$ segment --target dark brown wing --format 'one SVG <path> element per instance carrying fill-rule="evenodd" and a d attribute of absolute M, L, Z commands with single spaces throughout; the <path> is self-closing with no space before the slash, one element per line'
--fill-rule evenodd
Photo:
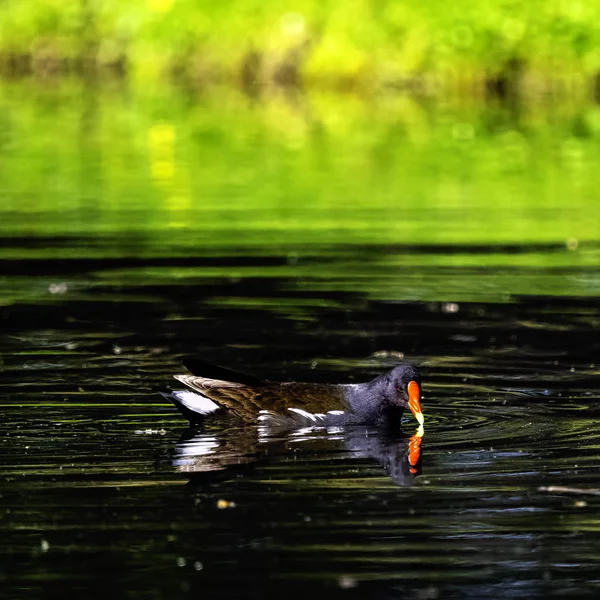
<path fill-rule="evenodd" d="M 189 375 L 176 375 L 177 379 L 186 385 L 247 422 L 254 422 L 261 410 L 267 410 L 284 416 L 290 408 L 300 409 L 312 413 L 326 413 L 333 410 L 344 410 L 348 408 L 344 398 L 343 387 L 337 385 L 294 383 L 274 383 L 268 382 L 260 386 L 251 386 L 238 383 L 212 379 Z"/>
<path fill-rule="evenodd" d="M 283 414 L 291 408 L 301 409 L 314 414 L 319 413 L 324 414 L 330 411 L 347 410 L 348 406 L 344 397 L 343 386 L 328 384 L 288 383 L 278 383 L 265 386 L 265 398 L 260 408 L 272 411 L 276 413 Z"/>

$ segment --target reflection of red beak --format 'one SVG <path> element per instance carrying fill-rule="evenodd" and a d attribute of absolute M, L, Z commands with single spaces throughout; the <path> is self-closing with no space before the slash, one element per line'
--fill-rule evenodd
<path fill-rule="evenodd" d="M 421 454 L 421 444 L 423 432 L 423 429 L 420 427 L 418 431 L 410 438 L 409 443 L 409 472 L 414 475 L 419 472 L 417 467 Z"/>
<path fill-rule="evenodd" d="M 409 399 L 408 404 L 409 408 L 415 417 L 421 427 L 424 423 L 424 417 L 421 410 L 420 401 L 420 388 L 418 383 L 414 380 L 409 382 L 408 387 L 408 391 Z"/>

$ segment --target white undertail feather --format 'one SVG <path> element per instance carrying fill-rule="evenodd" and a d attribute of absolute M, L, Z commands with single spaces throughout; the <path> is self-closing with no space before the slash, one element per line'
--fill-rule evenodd
<path fill-rule="evenodd" d="M 172 391 L 172 395 L 176 397 L 178 401 L 190 410 L 202 415 L 206 415 L 216 411 L 219 407 L 218 405 L 208 398 L 198 393 L 185 390 Z"/>

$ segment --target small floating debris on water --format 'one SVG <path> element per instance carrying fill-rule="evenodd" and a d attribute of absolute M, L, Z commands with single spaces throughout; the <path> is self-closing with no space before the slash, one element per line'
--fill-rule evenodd
<path fill-rule="evenodd" d="M 166 430 L 162 429 L 147 429 L 143 430 L 136 430 L 134 433 L 137 435 L 164 435 L 166 434 Z"/>
<path fill-rule="evenodd" d="M 43 537 L 40 543 L 41 552 L 43 553 L 47 553 L 50 547 L 50 545 L 48 541 L 45 539 Z"/>
<path fill-rule="evenodd" d="M 567 249 L 573 251 L 578 249 L 579 243 L 578 239 L 576 238 L 570 238 L 566 240 L 566 245 Z"/>
<path fill-rule="evenodd" d="M 176 561 L 177 566 L 180 567 L 185 567 L 187 563 L 186 559 L 183 557 L 178 557 Z"/>
<path fill-rule="evenodd" d="M 68 291 L 68 287 L 67 283 L 63 282 L 59 283 L 53 283 L 48 286 L 48 290 L 51 294 L 56 295 L 56 294 L 61 295 L 65 295 Z"/>
<path fill-rule="evenodd" d="M 442 312 L 448 314 L 453 314 L 459 312 L 459 304 L 451 302 L 447 302 L 449 303 L 443 303 L 441 307 Z"/>
<path fill-rule="evenodd" d="M 338 583 L 339 587 L 343 589 L 351 589 L 357 587 L 358 583 L 356 579 L 348 575 L 344 575 L 338 578 Z"/>
<path fill-rule="evenodd" d="M 590 488 L 579 488 L 564 486 L 538 486 L 538 491 L 546 492 L 550 493 L 567 494 L 572 494 L 591 495 L 600 496 L 600 489 Z"/>
<path fill-rule="evenodd" d="M 457 334 L 450 337 L 450 339 L 454 341 L 466 343 L 475 342 L 477 341 L 477 337 L 472 335 L 469 335 Z"/>
<path fill-rule="evenodd" d="M 371 356 L 374 358 L 391 358 L 404 359 L 404 353 L 399 351 L 393 350 L 382 350 L 380 351 L 373 352 Z"/>
<path fill-rule="evenodd" d="M 229 500 L 223 499 L 219 499 L 216 504 L 218 509 L 224 510 L 223 509 L 233 508 L 236 506 L 235 502 Z"/>
<path fill-rule="evenodd" d="M 419 600 L 437 600 L 440 596 L 440 590 L 433 586 L 429 586 L 429 587 L 418 591 L 415 597 Z"/>

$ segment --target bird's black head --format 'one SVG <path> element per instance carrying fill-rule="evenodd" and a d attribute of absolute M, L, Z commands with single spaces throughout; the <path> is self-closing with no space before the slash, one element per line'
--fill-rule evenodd
<path fill-rule="evenodd" d="M 424 420 L 420 405 L 421 391 L 421 379 L 419 371 L 413 365 L 406 363 L 402 363 L 381 377 L 385 380 L 386 396 L 391 405 L 410 409 L 421 426 Z"/>

